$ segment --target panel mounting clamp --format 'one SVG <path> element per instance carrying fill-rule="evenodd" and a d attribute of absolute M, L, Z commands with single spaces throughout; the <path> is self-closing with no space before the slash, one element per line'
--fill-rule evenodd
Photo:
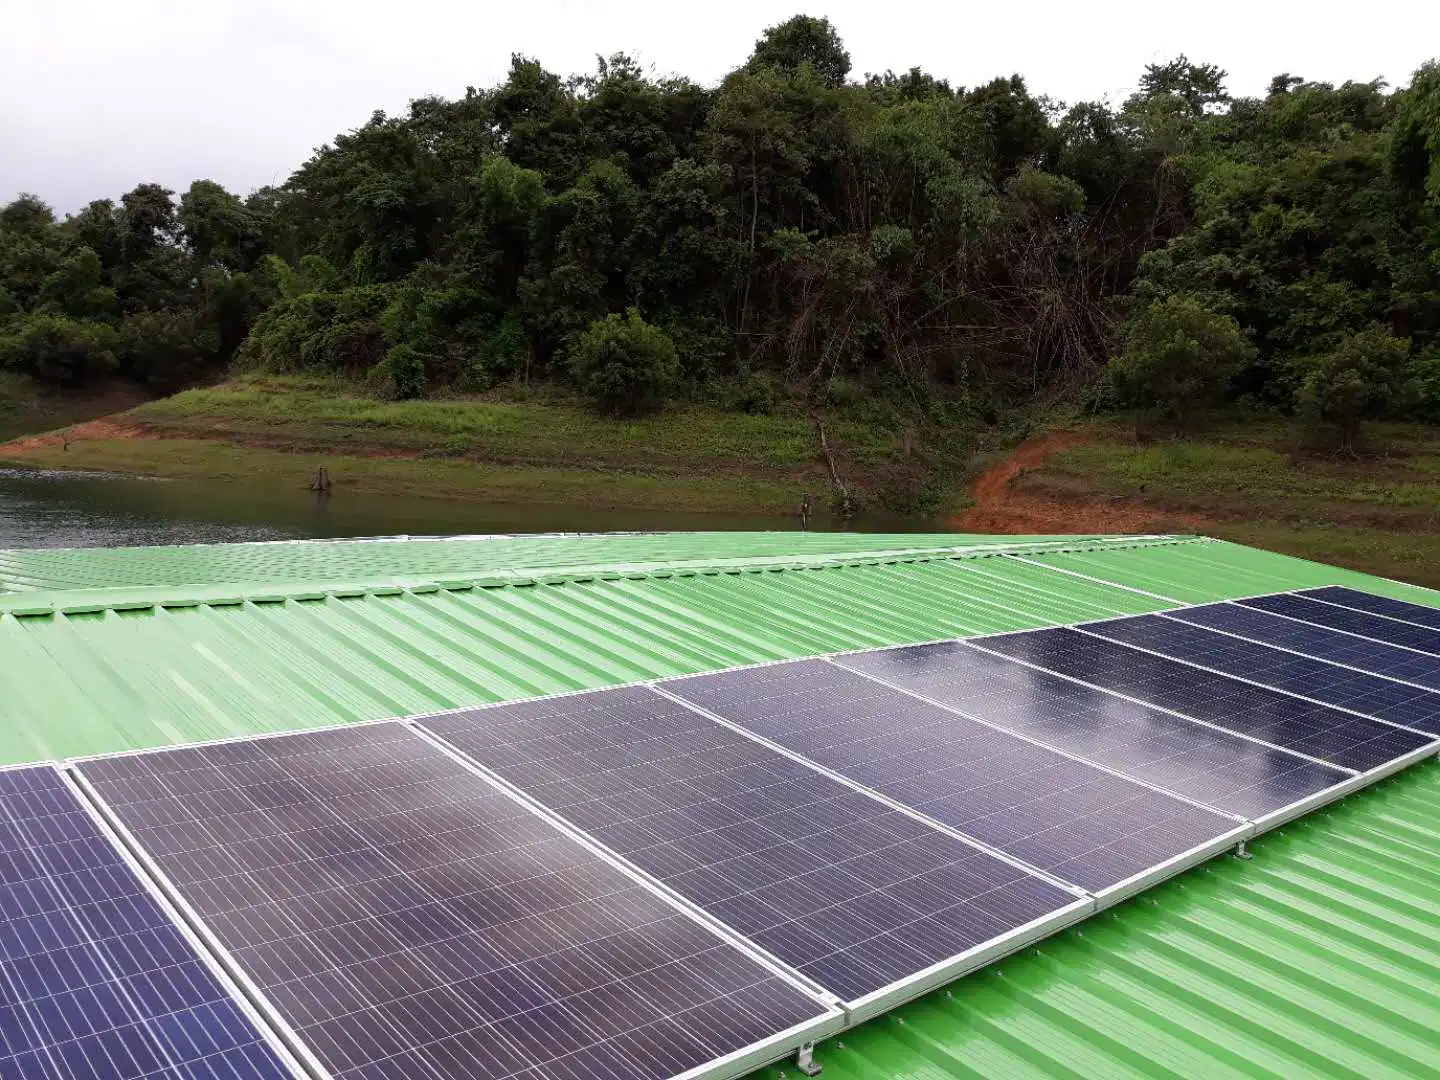
<path fill-rule="evenodd" d="M 814 1043 L 804 1043 L 797 1052 L 796 1065 L 800 1072 L 806 1076 L 818 1076 L 822 1071 L 822 1066 L 814 1060 Z"/>
<path fill-rule="evenodd" d="M 1253 856 L 1247 849 L 1245 840 L 1241 840 L 1235 847 L 1234 854 L 1236 858 L 1247 861 L 1251 860 Z"/>

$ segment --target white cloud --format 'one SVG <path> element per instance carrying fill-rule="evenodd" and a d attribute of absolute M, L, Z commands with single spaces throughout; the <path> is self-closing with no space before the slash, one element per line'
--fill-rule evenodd
<path fill-rule="evenodd" d="M 918 66 L 963 86 L 1019 71 L 1035 91 L 1072 101 L 1128 93 L 1144 65 L 1181 53 L 1228 69 L 1232 92 L 1257 94 L 1280 71 L 1328 81 L 1381 77 L 1403 83 L 1440 40 L 1440 5 L 1378 0 L 1362 8 L 1321 0 L 1304 5 L 1226 0 L 1184 9 L 1128 0 L 1101 5 L 1045 0 L 1006 5 L 916 0 L 767 3 L 743 0 L 709 8 L 656 0 L 479 4 L 445 0 L 0 0 L 0 202 L 29 189 L 69 212 L 94 197 L 116 196 L 147 179 L 179 189 L 204 176 L 240 191 L 283 180 L 317 146 L 365 121 L 374 109 L 399 110 L 412 98 L 432 93 L 453 96 L 503 78 L 511 52 L 526 52 L 563 74 L 592 68 L 594 55 L 626 51 L 659 70 L 713 82 L 743 61 L 761 30 L 799 10 L 832 18 L 851 52 L 857 73 Z"/>

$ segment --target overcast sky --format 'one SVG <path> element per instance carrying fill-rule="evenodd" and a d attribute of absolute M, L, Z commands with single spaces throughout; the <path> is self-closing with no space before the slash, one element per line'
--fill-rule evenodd
<path fill-rule="evenodd" d="M 594 55 L 625 51 L 662 73 L 679 72 L 710 84 L 744 61 L 761 29 L 799 11 L 832 19 L 852 55 L 855 74 L 919 66 L 960 86 L 1019 71 L 1034 91 L 1071 101 L 1126 95 L 1145 65 L 1182 53 L 1229 70 L 1232 93 L 1257 94 L 1281 71 L 1328 82 L 1381 77 L 1398 84 L 1440 48 L 1440 5 L 1431 0 L 1374 0 L 1364 3 L 1211 0 L 1207 3 L 917 0 L 728 0 L 712 5 L 659 0 L 540 0 L 494 3 L 471 0 L 0 0 L 0 204 L 20 191 L 34 191 L 65 213 L 148 180 L 181 190 L 196 178 L 211 178 L 240 193 L 283 180 L 315 147 L 364 122 L 375 109 L 400 110 L 415 96 L 462 94 L 466 85 L 487 86 L 502 78 L 512 52 L 526 52 L 562 74 L 592 69 Z"/>

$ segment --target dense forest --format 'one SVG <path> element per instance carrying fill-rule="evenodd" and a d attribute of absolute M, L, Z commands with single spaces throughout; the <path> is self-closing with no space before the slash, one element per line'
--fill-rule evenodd
<path fill-rule="evenodd" d="M 623 54 L 600 60 L 592 74 L 565 78 L 517 55 L 503 84 L 453 100 L 417 99 L 403 117 L 380 114 L 319 150 L 283 184 L 241 196 L 201 180 L 180 195 L 151 183 L 60 220 L 40 199 L 23 195 L 0 210 L 0 368 L 68 387 L 116 375 L 166 388 L 208 381 L 233 368 L 339 374 L 384 396 L 413 397 L 532 382 L 573 387 L 607 408 L 632 414 L 687 396 L 752 410 L 870 395 L 900 401 L 937 423 L 992 420 L 1021 403 L 1070 401 L 1154 409 L 1182 423 L 1204 406 L 1236 399 L 1322 421 L 1349 442 L 1362 419 L 1383 416 L 1440 421 L 1440 66 L 1429 64 L 1397 91 L 1377 81 L 1333 85 L 1277 74 L 1263 99 L 1230 97 L 1222 70 L 1185 59 L 1147 68 L 1129 100 L 1066 105 L 1035 94 L 1019 75 L 967 89 L 917 70 L 859 76 L 829 22 L 799 16 L 765 31 L 746 61 L 715 87 L 648 72 Z"/>

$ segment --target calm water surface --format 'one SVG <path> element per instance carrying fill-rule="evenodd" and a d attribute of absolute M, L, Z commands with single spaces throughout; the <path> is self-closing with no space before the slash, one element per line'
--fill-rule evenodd
<path fill-rule="evenodd" d="M 0 548 L 108 546 L 363 536 L 674 529 L 776 529 L 795 524 L 793 519 L 751 515 L 720 515 L 654 511 L 599 511 L 567 506 L 504 504 L 344 493 L 324 497 L 267 483 L 170 481 L 96 474 L 0 469 Z M 865 531 L 911 531 L 934 526 L 926 521 L 876 519 L 853 522 L 848 527 Z M 816 527 L 839 527 L 840 523 L 821 520 Z"/>

